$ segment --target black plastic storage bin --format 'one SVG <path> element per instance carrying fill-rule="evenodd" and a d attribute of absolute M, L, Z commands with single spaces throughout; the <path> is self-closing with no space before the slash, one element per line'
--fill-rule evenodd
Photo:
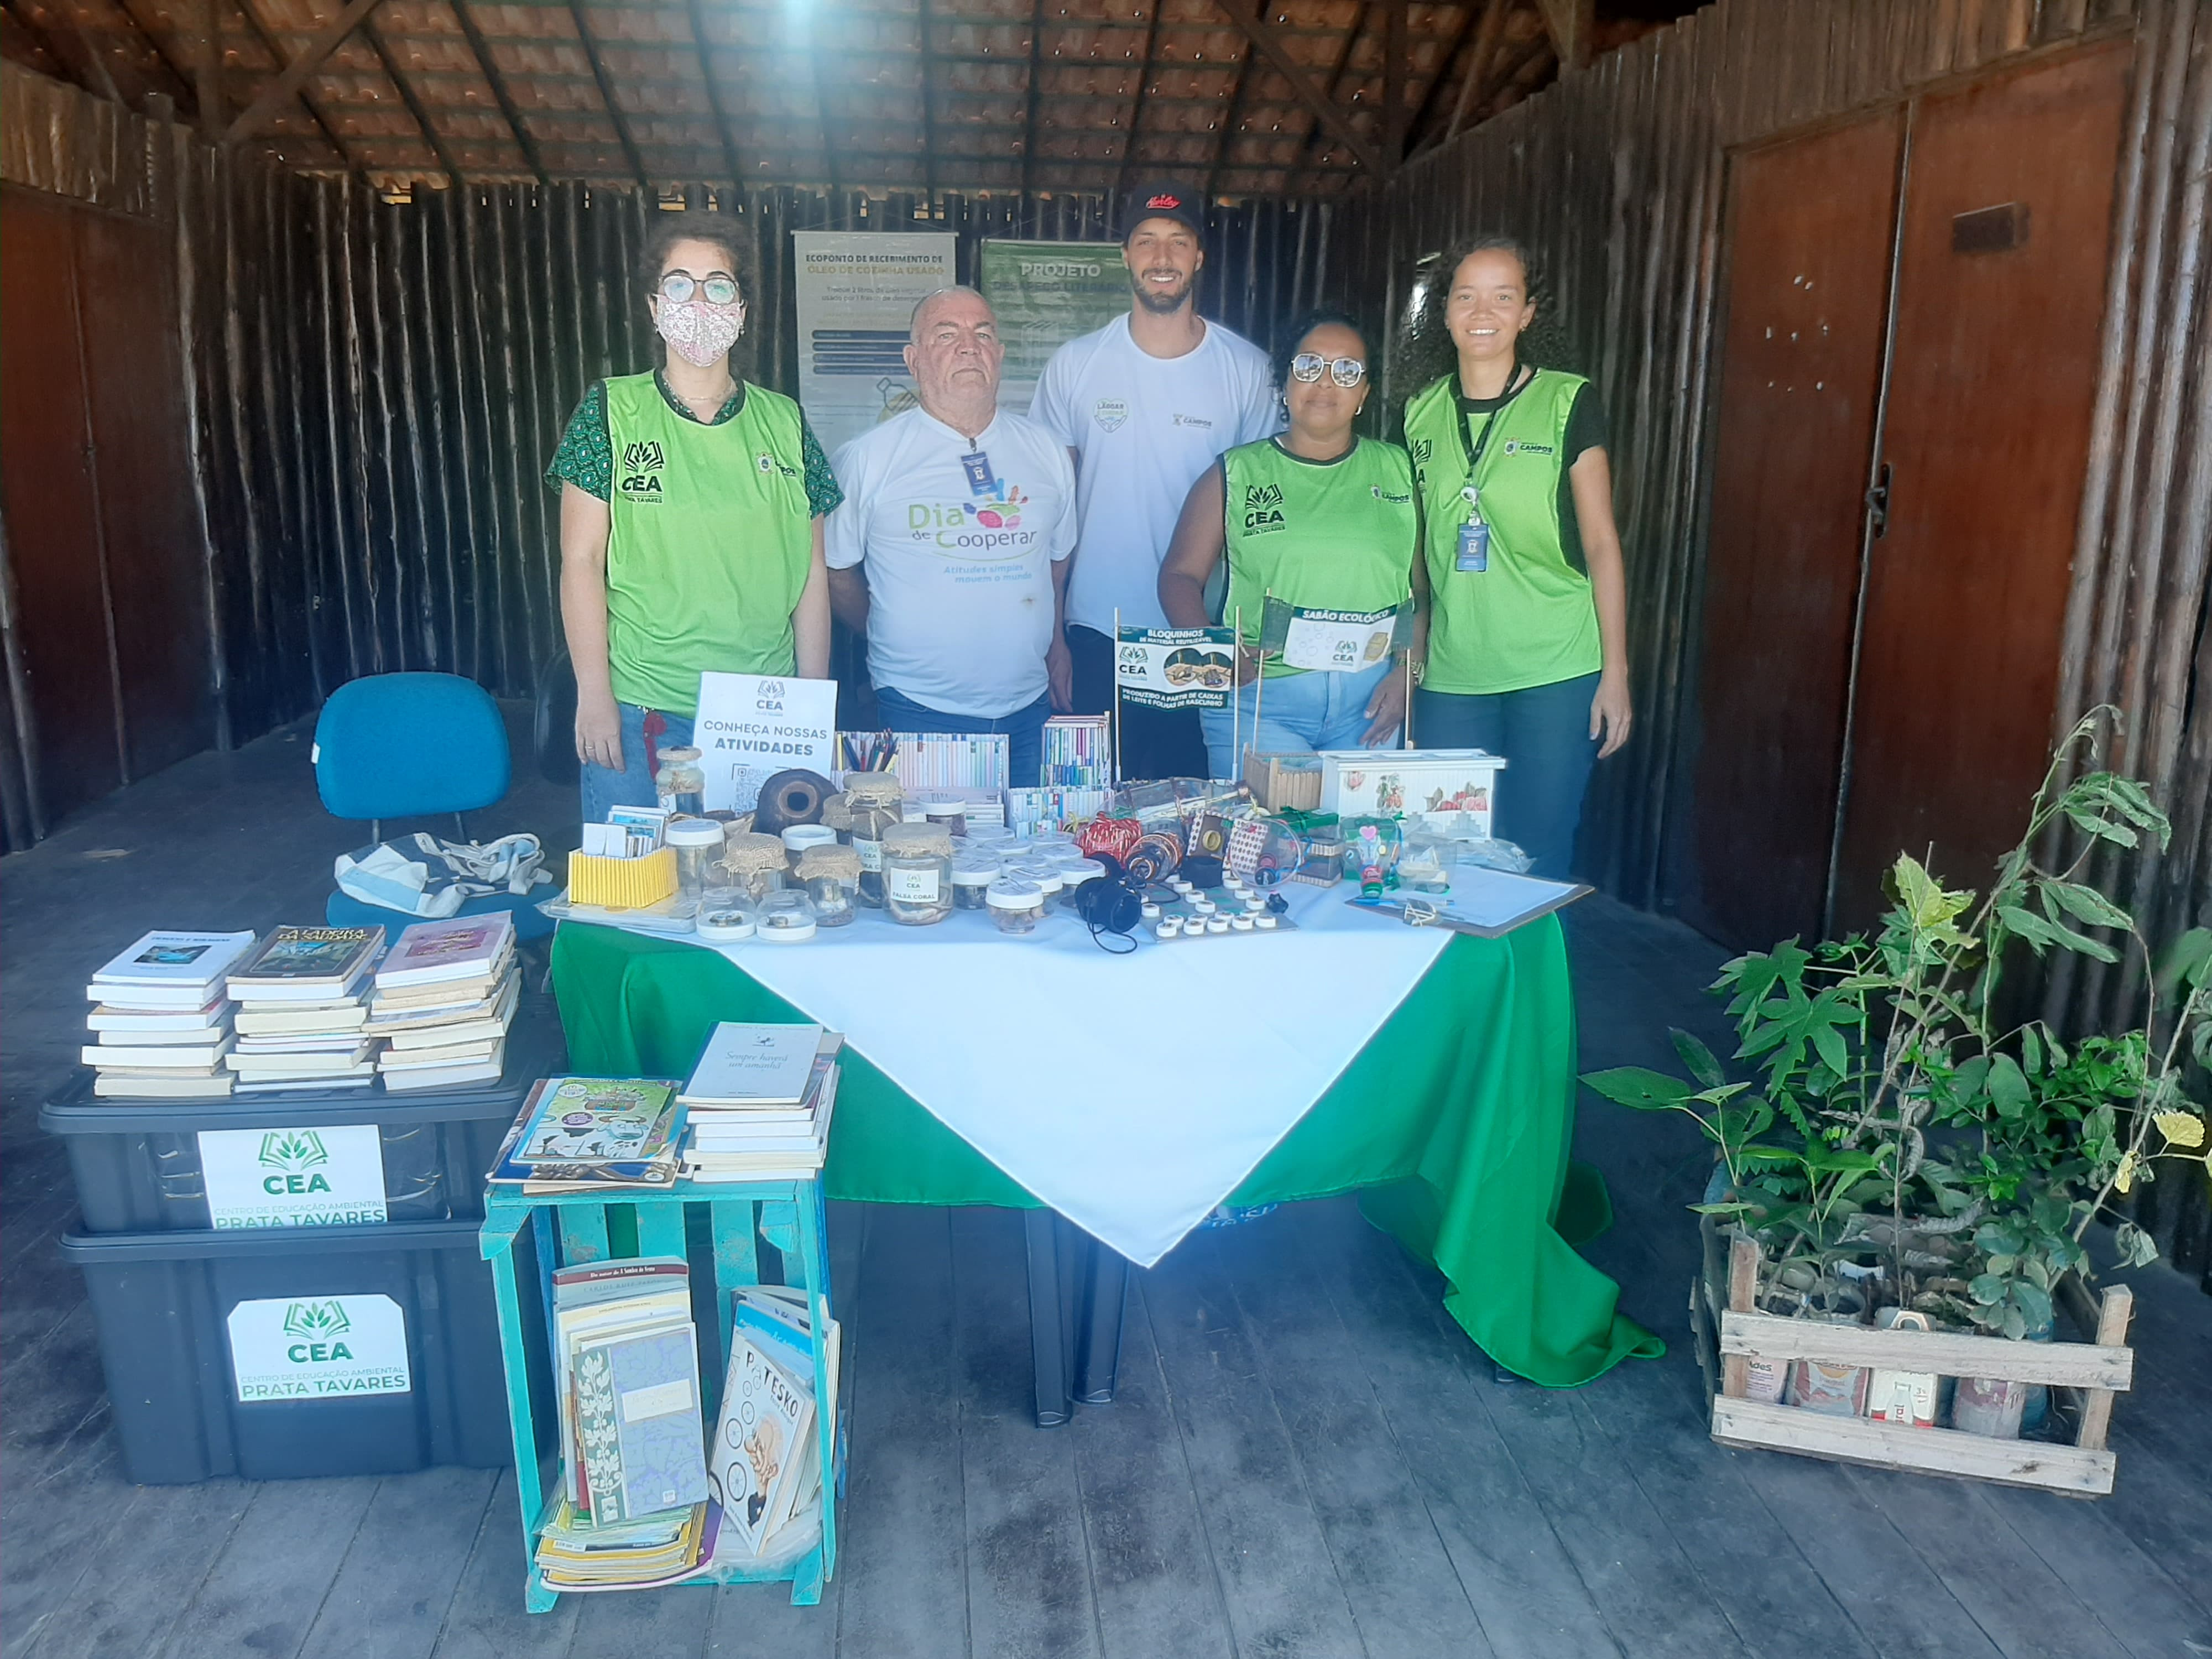
<path fill-rule="evenodd" d="M 493 1468 L 513 1462 L 494 1289 L 472 1220 L 354 1227 L 63 1237 L 62 1255 L 84 1273 L 127 1476 L 137 1484 L 186 1484 L 228 1475 L 258 1480 L 410 1472 L 439 1464 Z M 265 1397 L 240 1401 L 240 1382 Z"/>
<path fill-rule="evenodd" d="M 91 1073 L 83 1070 L 40 1111 L 40 1128 L 65 1139 L 85 1231 L 96 1235 L 207 1230 L 213 1224 L 202 1174 L 200 1134 L 204 1132 L 328 1131 L 337 1127 L 374 1126 L 379 1132 L 387 1224 L 482 1216 L 484 1176 L 535 1081 L 562 1069 L 559 1030 L 548 999 L 526 997 L 509 1039 L 506 1071 L 499 1079 L 443 1090 L 388 1094 L 380 1087 L 274 1097 L 251 1094 L 216 1100 L 110 1100 L 94 1096 Z"/>

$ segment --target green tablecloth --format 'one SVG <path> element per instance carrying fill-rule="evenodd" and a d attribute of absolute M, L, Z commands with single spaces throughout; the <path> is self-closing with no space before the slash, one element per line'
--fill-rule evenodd
<path fill-rule="evenodd" d="M 1496 941 L 1455 936 L 1389 1021 L 1229 1200 L 1242 1206 L 1360 1191 L 1364 1212 L 1445 1275 L 1447 1310 L 1488 1354 L 1518 1374 L 1548 1386 L 1577 1386 L 1628 1357 L 1657 1357 L 1664 1345 L 1616 1310 L 1617 1286 L 1577 1255 L 1568 1241 L 1592 1237 L 1611 1219 L 1601 1180 L 1568 1158 L 1576 1083 L 1575 1018 L 1564 941 L 1556 917 L 1546 917 Z M 574 1071 L 586 1075 L 685 1076 L 717 1021 L 782 1021 L 805 1017 L 713 950 L 600 927 L 562 923 L 553 946 L 554 981 Z M 1038 1200 L 869 1063 L 865 1030 L 848 1038 L 824 1179 L 829 1197 L 869 1201 L 1035 1207 Z"/>

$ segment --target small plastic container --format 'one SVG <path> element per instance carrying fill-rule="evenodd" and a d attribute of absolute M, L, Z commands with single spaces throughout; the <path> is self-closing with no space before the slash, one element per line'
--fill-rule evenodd
<path fill-rule="evenodd" d="M 884 906 L 881 839 L 884 829 L 902 822 L 903 788 L 897 778 L 890 774 L 865 773 L 848 775 L 844 784 L 845 811 L 850 827 L 844 836 L 860 856 L 861 871 L 860 890 L 860 902 L 872 908 Z"/>
<path fill-rule="evenodd" d="M 757 921 L 756 939 L 760 944 L 793 945 L 813 939 L 818 927 L 814 906 L 805 893 L 788 890 L 771 893 L 761 904 Z"/>
<path fill-rule="evenodd" d="M 950 873 L 956 908 L 986 909 L 988 889 L 1002 875 L 1001 861 L 996 855 L 965 848 L 955 854 Z"/>
<path fill-rule="evenodd" d="M 1065 884 L 1063 872 L 1058 865 L 1030 860 L 1010 863 L 1004 869 L 1005 875 L 1032 882 L 1038 885 L 1048 900 L 1060 893 Z"/>
<path fill-rule="evenodd" d="M 659 750 L 659 765 L 654 781 L 659 805 L 675 812 L 696 816 L 702 813 L 706 778 L 702 763 L 702 750 L 695 747 L 676 747 Z"/>
<path fill-rule="evenodd" d="M 964 838 L 968 833 L 966 817 L 967 803 L 959 798 L 939 794 L 921 796 L 918 802 L 922 812 L 922 821 L 933 824 L 956 838 Z"/>
<path fill-rule="evenodd" d="M 1157 938 L 1163 941 L 1173 940 L 1179 937 L 1182 931 L 1182 924 L 1179 919 L 1172 917 L 1158 919 L 1154 924 L 1154 931 Z"/>
<path fill-rule="evenodd" d="M 1161 906 L 1156 902 L 1147 900 L 1140 902 L 1140 920 L 1148 922 L 1158 922 L 1162 918 Z"/>
<path fill-rule="evenodd" d="M 817 823 L 789 826 L 781 831 L 780 837 L 795 869 L 801 854 L 811 848 L 835 844 L 839 838 L 835 829 Z"/>
<path fill-rule="evenodd" d="M 1206 933 L 1210 936 L 1227 934 L 1231 930 L 1230 919 L 1217 915 L 1207 918 L 1205 924 Z"/>
<path fill-rule="evenodd" d="M 1025 846 L 1033 858 L 1048 855 L 1073 858 L 1084 857 L 1074 837 L 1061 831 L 1042 831 L 1030 838 Z"/>
<path fill-rule="evenodd" d="M 1216 915 L 1219 908 L 1214 901 L 1202 896 L 1193 896 L 1190 901 L 1190 908 L 1194 915 L 1201 918 L 1212 918 Z"/>
<path fill-rule="evenodd" d="M 1041 887 L 1036 883 L 1010 877 L 1000 877 L 985 888 L 986 906 L 999 933 L 1017 936 L 1033 933 L 1045 917 L 1047 899 Z"/>
<path fill-rule="evenodd" d="M 788 854 L 781 839 L 773 836 L 747 832 L 726 837 L 722 860 L 730 884 L 744 891 L 748 899 L 757 903 L 784 888 Z"/>
<path fill-rule="evenodd" d="M 694 922 L 696 934 L 703 942 L 714 945 L 738 943 L 755 938 L 757 928 L 757 910 L 742 890 L 729 889 L 714 889 L 702 900 Z"/>
<path fill-rule="evenodd" d="M 694 900 L 701 898 L 710 884 L 720 884 L 720 866 L 725 844 L 724 828 L 717 822 L 703 818 L 685 818 L 671 821 L 665 830 L 665 842 L 675 853 L 678 894 Z"/>
<path fill-rule="evenodd" d="M 927 926 L 943 921 L 951 912 L 954 903 L 951 878 L 951 836 L 940 827 L 924 823 L 887 826 L 882 836 L 882 873 L 886 909 L 892 921 L 906 926 Z"/>
<path fill-rule="evenodd" d="M 857 917 L 860 866 L 857 854 L 849 847 L 832 843 L 811 847 L 798 856 L 796 877 L 813 907 L 818 927 L 836 927 L 848 925 Z"/>

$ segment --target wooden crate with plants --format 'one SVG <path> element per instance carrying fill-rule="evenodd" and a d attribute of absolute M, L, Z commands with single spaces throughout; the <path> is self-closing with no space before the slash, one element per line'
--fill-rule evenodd
<path fill-rule="evenodd" d="M 1893 867 L 1893 900 L 1875 933 L 1804 946 L 1794 939 L 1729 963 L 1716 986 L 1736 1025 L 1739 1079 L 1690 1033 L 1674 1034 L 1687 1078 L 1631 1066 L 1584 1079 L 1609 1100 L 1691 1115 L 1717 1149 L 1715 1181 L 1698 1206 L 1705 1261 L 1690 1308 L 1712 1393 L 1712 1434 L 1721 1443 L 2095 1496 L 2112 1490 L 2115 1463 L 2104 1442 L 2113 1399 L 2133 1382 L 2126 1287 L 2093 1291 L 2090 1227 L 2106 1219 L 2120 1267 L 2154 1261 L 2155 1242 L 2112 1206 L 2167 1166 L 2212 1164 L 2205 1109 L 2185 1091 L 2189 1068 L 2212 1066 L 2212 930 L 2189 931 L 2155 958 L 2127 912 L 2083 877 L 2099 848 L 2165 847 L 2168 822 L 2137 783 L 2102 770 L 2063 778 L 2094 745 L 2101 710 L 2064 742 L 1987 895 L 1948 888 L 1910 855 Z M 2133 1028 L 2063 1038 L 2041 1020 L 2009 1014 L 2021 1000 L 2006 973 L 2065 951 L 2122 967 L 2139 987 Z M 2059 1340 L 2062 1315 L 2080 1340 Z"/>

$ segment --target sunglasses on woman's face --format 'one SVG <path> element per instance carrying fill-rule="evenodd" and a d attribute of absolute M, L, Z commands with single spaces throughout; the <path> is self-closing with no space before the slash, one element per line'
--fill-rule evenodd
<path fill-rule="evenodd" d="M 662 277 L 659 290 L 663 298 L 673 303 L 683 303 L 698 297 L 711 304 L 727 305 L 737 301 L 739 291 L 734 278 L 719 275 L 696 279 L 684 272 L 671 272 Z"/>
<path fill-rule="evenodd" d="M 1319 382 L 1325 369 L 1338 386 L 1346 388 L 1358 386 L 1366 376 L 1366 365 L 1360 360 L 1346 356 L 1330 360 L 1317 354 L 1300 354 L 1291 360 L 1290 369 L 1291 377 L 1301 383 L 1310 384 Z"/>

